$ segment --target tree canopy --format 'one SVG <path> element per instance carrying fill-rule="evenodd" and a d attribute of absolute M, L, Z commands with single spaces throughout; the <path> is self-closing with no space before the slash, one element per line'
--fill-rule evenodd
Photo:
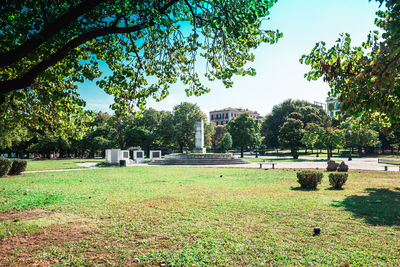
<path fill-rule="evenodd" d="M 280 129 L 285 122 L 290 117 L 301 120 L 304 125 L 308 123 L 325 124 L 329 120 L 328 116 L 325 111 L 311 107 L 309 102 L 300 100 L 295 100 L 289 99 L 279 104 L 274 106 L 272 112 L 266 116 L 263 122 L 262 121 L 261 132 L 262 136 L 264 136 L 264 141 L 265 145 L 269 147 L 276 148 L 280 146 L 280 143 L 278 139 Z"/>
<path fill-rule="evenodd" d="M 249 113 L 243 113 L 237 118 L 232 120 L 227 124 L 226 129 L 230 133 L 232 140 L 234 146 L 241 148 L 241 157 L 243 157 L 244 148 L 248 146 L 259 145 L 261 139 L 260 134 L 260 128 L 259 121 L 249 117 Z"/>
<path fill-rule="evenodd" d="M 254 69 L 245 67 L 246 63 L 255 60 L 251 50 L 263 43 L 275 43 L 281 36 L 280 32 L 261 29 L 262 19 L 269 14 L 269 10 L 277 0 L 249 1 L 245 0 L 231 1 L 166 0 L 128 1 L 93 0 L 49 1 L 25 0 L 18 1 L 6 0 L 0 4 L 0 115 L 11 122 L 30 121 L 31 116 L 33 128 L 46 126 L 52 132 L 51 125 L 73 132 L 86 126 L 88 122 L 83 108 L 85 104 L 77 92 L 77 83 L 98 78 L 97 85 L 107 93 L 114 96 L 114 103 L 111 107 L 118 113 L 125 113 L 136 108 L 143 108 L 148 97 L 153 97 L 159 100 L 167 96 L 169 86 L 180 80 L 186 87 L 186 95 L 199 95 L 210 90 L 202 84 L 195 67 L 198 56 L 205 58 L 206 64 L 205 75 L 210 80 L 219 79 L 228 87 L 232 86 L 232 75 L 255 75 Z M 109 70 L 109 75 L 102 75 L 100 64 L 105 64 Z M 65 122 L 72 123 L 67 128 Z"/>
<path fill-rule="evenodd" d="M 308 55 L 303 55 L 300 61 L 312 68 L 305 76 L 309 80 L 316 80 L 321 78 L 330 85 L 332 95 L 337 96 L 342 105 L 341 109 L 348 114 L 361 115 L 364 122 L 378 121 L 385 127 L 400 127 L 400 97 L 399 71 L 400 67 L 400 5 L 399 1 L 387 0 L 375 0 L 385 5 L 387 9 L 376 11 L 377 17 L 374 22 L 381 30 L 381 34 L 377 31 L 371 32 L 365 42 L 360 46 L 352 47 L 350 35 L 346 33 L 341 35 L 334 46 L 328 49 L 325 42 L 318 42 Z"/>

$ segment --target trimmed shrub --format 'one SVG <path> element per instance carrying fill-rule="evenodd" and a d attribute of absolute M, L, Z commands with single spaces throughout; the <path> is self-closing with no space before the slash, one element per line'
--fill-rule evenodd
<path fill-rule="evenodd" d="M 342 186 L 346 183 L 348 176 L 348 174 L 346 173 L 332 173 L 330 174 L 329 175 L 329 181 L 331 186 L 335 189 L 342 189 Z"/>
<path fill-rule="evenodd" d="M 318 184 L 320 184 L 322 180 L 323 176 L 323 173 L 316 171 L 299 171 L 301 172 L 297 172 L 298 183 L 301 185 L 301 188 L 308 189 L 313 189 L 313 190 L 317 189 Z"/>
<path fill-rule="evenodd" d="M 1 177 L 8 173 L 8 172 L 10 168 L 12 163 L 11 160 L 3 158 L 0 158 L 0 177 Z"/>
<path fill-rule="evenodd" d="M 8 172 L 9 175 L 17 175 L 21 174 L 25 170 L 27 166 L 27 162 L 26 160 L 15 159 L 11 161 L 13 162 L 12 163 L 11 167 Z"/>
<path fill-rule="evenodd" d="M 327 163 L 327 170 L 328 172 L 332 172 L 336 171 L 339 166 L 339 163 L 334 162 L 336 161 L 330 160 Z"/>
<path fill-rule="evenodd" d="M 337 170 L 339 172 L 347 172 L 349 169 L 348 165 L 343 162 L 342 161 Z"/>

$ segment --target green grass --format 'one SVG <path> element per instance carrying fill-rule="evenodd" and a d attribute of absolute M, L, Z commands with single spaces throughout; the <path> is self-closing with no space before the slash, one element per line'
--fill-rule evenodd
<path fill-rule="evenodd" d="M 48 170 L 67 169 L 86 168 L 81 166 L 77 165 L 77 163 L 92 162 L 101 162 L 105 160 L 103 159 L 50 159 L 52 160 L 46 159 L 41 159 L 37 160 L 28 160 L 27 168 L 26 171 L 35 171 Z"/>
<path fill-rule="evenodd" d="M 385 164 L 396 165 L 400 165 L 400 161 L 383 161 L 378 163 Z"/>
<path fill-rule="evenodd" d="M 387 158 L 391 159 L 392 158 L 396 159 L 400 159 L 400 155 L 380 155 L 377 157 L 382 158 Z"/>
<path fill-rule="evenodd" d="M 227 266 L 242 265 L 327 265 L 400 266 L 398 243 L 400 236 L 400 193 L 398 172 L 352 172 L 343 190 L 331 190 L 326 172 L 318 191 L 300 190 L 296 180 L 296 172 L 287 170 L 231 169 L 175 167 L 129 167 L 97 169 L 74 172 L 35 173 L 0 179 L 0 203 L 9 203 L 1 206 L 0 218 L 11 214 L 6 220 L 0 221 L 0 235 L 4 236 L 3 245 L 10 250 L 1 251 L 8 257 L 0 257 L 0 265 L 22 265 L 21 258 L 26 257 L 23 264 L 57 262 L 61 265 L 128 265 L 139 261 L 141 265 L 223 265 Z M 12 220 L 18 210 L 46 210 L 51 214 L 47 217 Z M 65 226 L 79 223 L 93 230 L 78 237 L 70 231 L 65 231 Z M 22 242 L 19 246 L 13 243 L 17 235 L 22 237 L 28 234 L 35 240 L 41 240 L 39 247 Z M 58 230 L 63 242 L 40 238 L 42 234 L 56 234 Z M 311 235 L 315 226 L 322 227 L 322 234 L 318 236 Z M 61 216 L 65 221 L 57 221 Z M 82 217 L 91 222 L 83 222 Z"/>

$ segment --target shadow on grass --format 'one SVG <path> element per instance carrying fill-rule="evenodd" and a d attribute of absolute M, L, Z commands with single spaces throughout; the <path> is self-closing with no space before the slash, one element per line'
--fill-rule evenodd
<path fill-rule="evenodd" d="M 355 195 L 346 197 L 343 201 L 337 201 L 332 205 L 335 207 L 342 207 L 346 210 L 352 212 L 357 217 L 364 218 L 366 222 L 372 225 L 400 226 L 400 188 L 396 188 L 395 190 L 371 188 L 366 189 L 367 195 Z"/>
<path fill-rule="evenodd" d="M 330 188 L 326 188 L 325 190 L 332 191 L 340 191 L 345 190 L 345 188 L 341 188 L 339 189 L 332 187 L 328 187 Z"/>
<path fill-rule="evenodd" d="M 318 188 L 316 189 L 308 189 L 300 187 L 293 187 L 292 185 L 291 190 L 296 191 L 316 191 L 320 190 Z"/>

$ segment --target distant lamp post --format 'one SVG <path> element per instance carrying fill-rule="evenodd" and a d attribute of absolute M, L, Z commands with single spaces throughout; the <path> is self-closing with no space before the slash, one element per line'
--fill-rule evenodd
<path fill-rule="evenodd" d="M 350 148 L 349 153 L 348 161 L 352 161 L 352 151 Z M 351 140 L 352 135 L 352 131 L 350 130 L 348 132 Z"/>

